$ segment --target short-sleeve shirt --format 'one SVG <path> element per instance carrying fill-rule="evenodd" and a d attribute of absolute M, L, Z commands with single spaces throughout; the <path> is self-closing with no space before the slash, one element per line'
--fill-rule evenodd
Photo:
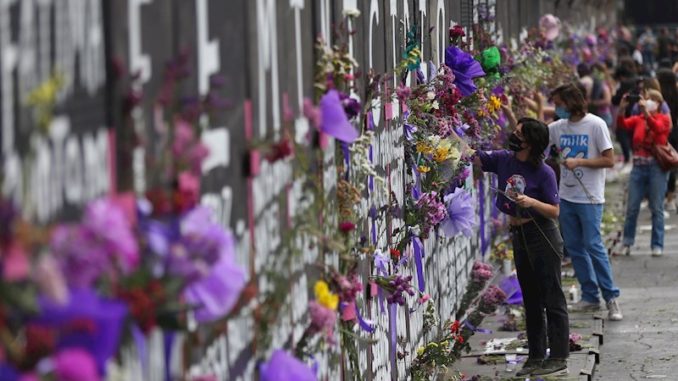
<path fill-rule="evenodd" d="M 557 146 L 561 153 L 561 159 L 572 158 L 581 158 L 592 159 L 600 157 L 603 152 L 613 148 L 609 132 L 606 123 L 597 116 L 589 113 L 578 122 L 572 122 L 568 119 L 559 120 L 549 125 L 550 139 L 550 144 Z M 586 203 L 601 204 L 605 202 L 604 193 L 606 172 L 604 168 L 597 168 L 579 167 L 572 170 L 567 169 L 561 163 L 561 171 L 559 192 L 561 199 L 575 203 Z"/>
<path fill-rule="evenodd" d="M 523 194 L 548 204 L 555 205 L 559 204 L 558 188 L 554 171 L 543 162 L 536 166 L 532 163 L 518 160 L 513 152 L 507 150 L 486 151 L 478 151 L 478 156 L 482 164 L 482 169 L 487 172 L 497 173 L 498 179 L 498 187 L 501 192 L 497 192 L 496 206 L 502 212 L 512 216 L 529 217 L 535 217 L 537 212 L 521 210 L 514 201 L 506 196 L 514 193 Z"/>

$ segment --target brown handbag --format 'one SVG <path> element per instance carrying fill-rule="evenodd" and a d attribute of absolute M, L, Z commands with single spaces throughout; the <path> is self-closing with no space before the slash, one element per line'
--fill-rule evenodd
<path fill-rule="evenodd" d="M 678 153 L 671 144 L 666 144 L 662 145 L 658 144 L 653 144 L 651 147 L 651 151 L 655 159 L 663 171 L 669 171 L 673 169 L 678 168 Z"/>

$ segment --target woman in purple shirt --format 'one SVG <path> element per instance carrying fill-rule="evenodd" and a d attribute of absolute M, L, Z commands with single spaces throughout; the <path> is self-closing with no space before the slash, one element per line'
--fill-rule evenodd
<path fill-rule="evenodd" d="M 475 162 L 484 171 L 497 173 L 499 186 L 496 205 L 502 212 L 510 216 L 515 265 L 523 296 L 526 317 L 529 357 L 517 376 L 542 376 L 567 373 L 567 358 L 569 354 L 569 330 L 567 306 L 561 283 L 561 261 L 563 254 L 563 242 L 556 221 L 559 214 L 559 195 L 554 171 L 544 163 L 544 154 L 549 142 L 549 131 L 545 124 L 535 119 L 525 118 L 519 120 L 515 129 L 509 139 L 508 147 L 511 151 L 504 150 L 485 152 L 478 151 Z M 545 360 L 547 351 L 547 337 L 551 356 Z"/>

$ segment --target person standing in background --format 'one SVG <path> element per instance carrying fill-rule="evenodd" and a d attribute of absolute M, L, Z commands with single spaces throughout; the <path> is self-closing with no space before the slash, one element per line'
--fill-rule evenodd
<path fill-rule="evenodd" d="M 678 81 L 672 70 L 668 69 L 659 69 L 656 75 L 661 88 L 661 92 L 664 99 L 670 110 L 671 119 L 673 127 L 669 133 L 668 141 L 674 148 L 678 149 L 678 128 L 675 127 L 678 120 Z M 664 210 L 671 212 L 677 212 L 675 193 L 676 191 L 676 169 L 669 171 L 669 173 Z"/>
<path fill-rule="evenodd" d="M 617 119 L 618 126 L 629 130 L 633 138 L 634 153 L 633 160 L 633 168 L 630 175 L 626 216 L 624 225 L 623 242 L 625 254 L 630 256 L 635 240 L 636 226 L 641 202 L 645 196 L 648 196 L 652 219 L 651 252 L 653 257 L 663 255 L 664 239 L 664 211 L 663 207 L 669 173 L 663 171 L 652 155 L 651 145 L 666 145 L 671 126 L 670 117 L 659 112 L 659 105 L 663 103 L 664 99 L 659 91 L 653 89 L 647 91 L 647 95 L 637 103 L 641 113 L 627 118 L 620 114 Z M 628 95 L 621 100 L 622 109 L 627 103 Z"/>
<path fill-rule="evenodd" d="M 611 168 L 614 164 L 614 152 L 608 129 L 604 121 L 598 117 L 587 112 L 587 106 L 583 93 L 573 84 L 567 84 L 554 89 L 550 96 L 556 107 L 556 114 L 560 119 L 549 125 L 550 143 L 556 145 L 562 154 L 561 177 L 559 189 L 561 201 L 560 226 L 563 235 L 565 247 L 572 260 L 573 267 L 582 290 L 582 300 L 573 306 L 573 310 L 592 311 L 600 309 L 599 290 L 601 291 L 608 310 L 608 320 L 621 321 L 623 316 L 617 299 L 621 292 L 614 282 L 608 254 L 602 240 L 601 227 L 604 203 L 605 177 L 605 168 Z"/>

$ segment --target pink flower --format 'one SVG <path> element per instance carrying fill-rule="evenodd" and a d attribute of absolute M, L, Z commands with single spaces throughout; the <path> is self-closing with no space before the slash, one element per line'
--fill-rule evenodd
<path fill-rule="evenodd" d="M 336 312 L 319 304 L 314 300 L 309 302 L 309 311 L 311 322 L 310 330 L 315 333 L 322 332 L 329 340 L 333 336 L 333 332 L 337 316 Z"/>
<path fill-rule="evenodd" d="M 200 193 L 200 178 L 187 171 L 179 173 L 178 180 L 178 189 L 181 201 L 180 211 L 185 211 L 194 207 L 198 204 Z"/>
<path fill-rule="evenodd" d="M 309 122 L 314 128 L 319 129 L 321 121 L 321 114 L 319 108 L 317 108 L 309 98 L 305 98 L 303 104 L 303 111 L 304 115 L 309 121 Z"/>
<path fill-rule="evenodd" d="M 64 349 L 53 357 L 54 370 L 57 380 L 62 381 L 101 381 L 94 359 L 88 352 L 81 349 Z"/>

